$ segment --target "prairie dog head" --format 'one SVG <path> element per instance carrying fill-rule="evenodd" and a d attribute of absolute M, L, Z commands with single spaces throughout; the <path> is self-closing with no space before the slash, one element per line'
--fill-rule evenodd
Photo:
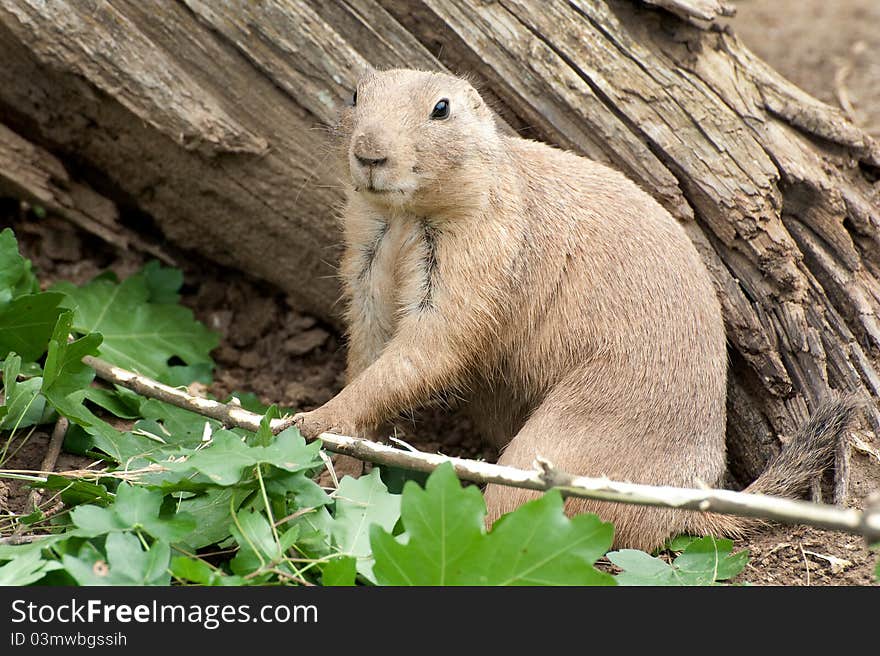
<path fill-rule="evenodd" d="M 474 88 L 466 80 L 446 74 L 400 69 L 367 74 L 358 84 L 349 107 L 341 112 L 338 130 L 346 146 L 350 180 L 354 193 L 373 204 L 390 208 L 413 209 L 452 207 L 465 204 L 473 194 L 476 182 L 485 172 L 485 162 L 497 148 L 498 138 L 492 113 Z"/>

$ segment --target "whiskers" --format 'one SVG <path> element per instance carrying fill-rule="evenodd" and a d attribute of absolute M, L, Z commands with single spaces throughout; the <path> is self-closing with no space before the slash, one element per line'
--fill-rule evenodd
<path fill-rule="evenodd" d="M 319 175 L 327 171 L 326 163 L 331 156 L 339 154 L 339 148 L 337 144 L 333 143 L 324 146 L 318 158 L 317 162 L 311 169 L 310 173 L 299 187 L 293 200 L 294 204 L 298 203 L 302 193 L 311 182 Z M 333 127 L 324 125 L 318 125 L 309 129 L 324 132 L 328 137 L 335 136 L 336 132 Z M 321 183 L 323 184 L 313 186 L 313 188 L 328 189 L 338 189 L 343 190 L 347 187 L 343 184 L 333 184 Z"/>

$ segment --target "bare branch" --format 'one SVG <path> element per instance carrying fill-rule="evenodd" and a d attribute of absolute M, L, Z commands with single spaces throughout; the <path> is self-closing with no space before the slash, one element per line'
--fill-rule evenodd
<path fill-rule="evenodd" d="M 54 427 L 47 450 L 40 467 L 40 471 L 53 472 L 64 441 L 69 425 L 69 420 L 64 417 L 59 417 Z M 38 507 L 41 500 L 41 495 L 39 489 L 34 489 L 29 494 L 26 506 L 27 511 L 30 512 Z"/>
<path fill-rule="evenodd" d="M 492 483 L 541 491 L 557 488 L 565 495 L 614 502 L 712 512 L 760 518 L 785 523 L 801 523 L 863 536 L 870 542 L 880 540 L 880 504 L 874 504 L 866 511 L 769 496 L 714 489 L 691 489 L 618 482 L 607 479 L 576 476 L 555 469 L 550 462 L 538 458 L 535 470 L 523 470 L 484 462 L 400 449 L 387 445 L 347 436 L 325 433 L 319 437 L 326 449 L 369 462 L 429 473 L 443 463 L 451 463 L 460 479 L 482 484 Z M 197 397 L 88 355 L 83 361 L 94 368 L 100 378 L 126 387 L 136 392 L 220 421 L 227 425 L 252 430 L 259 428 L 262 417 L 237 406 Z M 276 434 L 292 425 L 291 417 L 271 420 L 271 428 Z"/>
<path fill-rule="evenodd" d="M 4 545 L 15 546 L 33 543 L 53 537 L 53 534 L 21 535 L 16 535 L 0 538 L 0 545 Z"/>

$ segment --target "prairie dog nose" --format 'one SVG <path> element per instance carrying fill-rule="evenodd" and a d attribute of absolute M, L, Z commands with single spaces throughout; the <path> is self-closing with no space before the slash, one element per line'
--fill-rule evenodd
<path fill-rule="evenodd" d="M 372 136 L 361 132 L 355 139 L 353 150 L 353 154 L 362 167 L 378 167 L 383 165 L 388 162 L 387 149 Z"/>
<path fill-rule="evenodd" d="M 367 167 L 377 167 L 381 166 L 387 162 L 387 157 L 375 158 L 362 157 L 362 156 L 356 154 L 355 156 L 358 161 L 362 166 Z"/>

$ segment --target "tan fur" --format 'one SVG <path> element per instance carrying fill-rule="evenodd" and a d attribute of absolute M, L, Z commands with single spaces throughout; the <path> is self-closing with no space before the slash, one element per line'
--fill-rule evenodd
<path fill-rule="evenodd" d="M 479 94 L 464 80 L 443 74 L 397 70 L 371 74 L 359 84 L 357 106 L 343 112 L 338 133 L 346 151 L 351 184 L 343 217 L 346 250 L 341 267 L 347 301 L 349 336 L 349 384 L 322 408 L 296 417 L 305 435 L 330 430 L 363 436 L 405 411 L 428 402 L 439 391 L 455 391 L 471 401 L 474 416 L 488 439 L 503 450 L 499 463 L 528 469 L 539 453 L 566 472 L 644 483 L 684 486 L 720 484 L 725 467 L 726 346 L 721 310 L 707 272 L 683 229 L 657 202 L 622 174 L 596 162 L 533 141 L 501 135 Z M 651 549 L 675 532 L 737 532 L 737 521 L 710 515 L 568 499 L 569 513 L 593 511 L 616 524 L 615 545 Z M 535 496 L 528 491 L 489 485 L 485 493 L 491 519 Z M 447 120 L 430 120 L 431 109 L 442 98 L 450 99 L 451 115 Z"/>

